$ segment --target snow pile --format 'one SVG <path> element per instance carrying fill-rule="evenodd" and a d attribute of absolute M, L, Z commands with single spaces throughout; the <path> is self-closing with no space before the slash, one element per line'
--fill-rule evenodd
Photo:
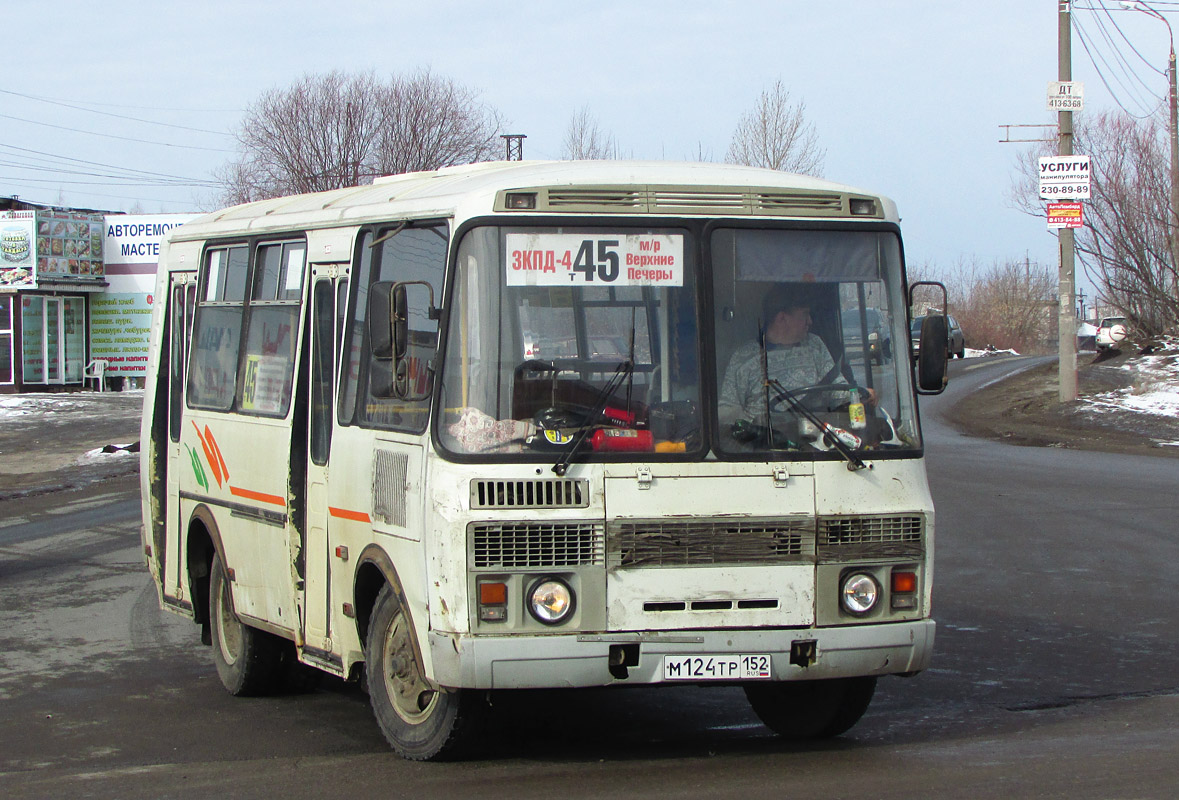
<path fill-rule="evenodd" d="M 1132 382 L 1129 387 L 1082 398 L 1087 410 L 1092 413 L 1128 413 L 1152 415 L 1174 421 L 1179 419 L 1179 337 L 1172 336 L 1159 339 L 1151 354 L 1131 357 L 1118 369 L 1130 372 Z M 1179 442 L 1162 442 L 1167 445 L 1179 446 Z"/>
<path fill-rule="evenodd" d="M 964 357 L 969 358 L 993 356 L 1006 355 L 1020 355 L 1016 351 L 1009 349 L 1000 350 L 993 347 L 989 347 L 985 349 L 976 349 L 967 347 L 964 351 Z"/>
<path fill-rule="evenodd" d="M 40 415 L 61 416 L 72 419 L 89 414 L 101 414 L 108 411 L 112 403 L 119 402 L 126 404 L 138 405 L 142 403 L 143 389 L 135 389 L 116 393 L 80 392 L 45 393 L 30 393 L 6 395 L 0 395 L 0 420 Z"/>

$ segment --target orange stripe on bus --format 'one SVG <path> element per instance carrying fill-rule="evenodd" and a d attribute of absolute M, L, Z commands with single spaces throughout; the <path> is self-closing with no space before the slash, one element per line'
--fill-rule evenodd
<path fill-rule="evenodd" d="M 367 523 L 371 523 L 371 517 L 366 512 L 355 511 L 333 507 L 329 507 L 329 512 L 332 517 Z"/>
<path fill-rule="evenodd" d="M 229 476 L 228 468 L 212 432 L 206 424 L 205 433 L 210 446 L 213 450 L 225 479 L 228 480 Z"/>
<path fill-rule="evenodd" d="M 280 496 L 268 494 L 238 487 L 230 485 L 231 494 L 235 496 L 267 503 L 284 507 L 286 506 L 286 499 Z"/>

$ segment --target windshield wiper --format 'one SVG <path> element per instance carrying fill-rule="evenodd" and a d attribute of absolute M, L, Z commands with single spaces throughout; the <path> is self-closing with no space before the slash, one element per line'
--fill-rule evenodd
<path fill-rule="evenodd" d="M 805 418 L 813 424 L 822 432 L 823 440 L 839 452 L 848 462 L 848 469 L 853 471 L 867 468 L 871 469 L 872 465 L 865 462 L 839 438 L 838 432 L 807 408 L 788 390 L 776 379 L 768 379 L 766 385 L 777 393 L 769 405 L 774 405 L 784 400 L 795 413 Z"/>
<path fill-rule="evenodd" d="M 569 446 L 553 466 L 552 471 L 558 476 L 564 476 L 574 455 L 587 438 L 592 427 L 596 425 L 608 401 L 621 384 L 624 378 L 633 373 L 633 361 L 629 359 L 618 364 L 610 380 L 602 388 L 594 400 L 589 413 L 579 426 Z"/>

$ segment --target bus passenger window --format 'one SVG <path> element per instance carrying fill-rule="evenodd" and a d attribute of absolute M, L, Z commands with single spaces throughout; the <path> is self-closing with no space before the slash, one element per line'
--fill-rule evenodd
<path fill-rule="evenodd" d="M 259 245 L 256 257 L 254 287 L 247 324 L 243 374 L 240 386 L 239 408 L 244 411 L 284 417 L 291 401 L 302 282 L 306 247 L 302 241 Z"/>
<path fill-rule="evenodd" d="M 242 318 L 248 272 L 248 249 L 245 245 L 208 250 L 204 261 L 203 289 L 196 313 L 189 366 L 188 403 L 193 407 L 228 411 L 232 406 L 235 392 Z"/>

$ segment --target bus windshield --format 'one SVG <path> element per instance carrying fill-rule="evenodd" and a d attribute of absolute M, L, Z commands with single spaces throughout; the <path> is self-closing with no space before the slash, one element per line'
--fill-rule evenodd
<path fill-rule="evenodd" d="M 632 459 L 640 451 L 651 457 L 742 460 L 845 457 L 848 449 L 865 453 L 901 452 L 918 446 L 908 355 L 898 237 L 891 232 L 741 228 L 718 228 L 702 235 L 697 229 L 632 226 L 613 221 L 608 227 L 476 227 L 459 241 L 441 384 L 437 437 L 444 450 L 460 457 L 558 458 L 576 449 L 578 461 Z"/>
<path fill-rule="evenodd" d="M 919 447 L 908 350 L 898 237 L 890 232 L 815 230 L 771 230 L 742 228 L 715 230 L 710 242 L 717 379 L 718 451 L 732 455 L 782 450 L 804 452 L 846 449 L 882 452 Z"/>

